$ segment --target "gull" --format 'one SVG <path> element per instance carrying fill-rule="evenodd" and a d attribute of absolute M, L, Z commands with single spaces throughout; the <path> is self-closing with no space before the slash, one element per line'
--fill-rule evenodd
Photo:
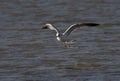
<path fill-rule="evenodd" d="M 58 29 L 51 24 L 49 23 L 45 24 L 42 28 L 43 29 L 48 29 L 52 30 L 56 32 L 56 39 L 60 42 L 64 42 L 62 43 L 66 46 L 64 47 L 71 45 L 69 44 L 73 44 L 75 40 L 68 39 L 70 38 L 68 37 L 70 34 L 74 29 L 86 26 L 90 27 L 93 26 L 97 26 L 100 24 L 94 23 L 82 23 L 74 24 L 69 27 L 68 28 L 65 32 L 61 33 Z"/>

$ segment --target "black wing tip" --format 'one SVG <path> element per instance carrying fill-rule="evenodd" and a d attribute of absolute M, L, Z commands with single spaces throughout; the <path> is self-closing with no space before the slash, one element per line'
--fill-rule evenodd
<path fill-rule="evenodd" d="M 83 23 L 84 25 L 91 26 L 97 26 L 101 24 L 96 23 Z"/>

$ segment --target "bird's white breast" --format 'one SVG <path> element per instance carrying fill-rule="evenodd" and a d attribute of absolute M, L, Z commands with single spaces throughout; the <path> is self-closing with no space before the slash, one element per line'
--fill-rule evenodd
<path fill-rule="evenodd" d="M 64 36 L 59 37 L 58 35 L 57 40 L 61 42 L 66 42 L 70 40 L 66 37 Z"/>
<path fill-rule="evenodd" d="M 61 41 L 61 38 L 59 37 L 56 38 L 58 39 L 56 40 Z"/>

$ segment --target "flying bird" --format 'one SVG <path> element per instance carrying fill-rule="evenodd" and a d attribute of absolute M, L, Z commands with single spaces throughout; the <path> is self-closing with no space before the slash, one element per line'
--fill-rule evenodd
<path fill-rule="evenodd" d="M 51 24 L 48 23 L 46 24 L 41 28 L 44 29 L 48 29 L 52 30 L 56 32 L 56 37 L 59 42 L 63 42 L 65 46 L 65 47 L 70 45 L 71 44 L 75 43 L 73 42 L 75 41 L 68 38 L 70 37 L 68 37 L 70 34 L 74 29 L 86 26 L 90 27 L 93 26 L 97 26 L 100 24 L 94 23 L 82 23 L 74 24 L 69 27 L 68 28 L 65 32 L 61 33 L 58 29 Z"/>

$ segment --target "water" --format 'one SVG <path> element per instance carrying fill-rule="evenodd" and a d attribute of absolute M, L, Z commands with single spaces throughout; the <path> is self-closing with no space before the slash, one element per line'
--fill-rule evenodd
<path fill-rule="evenodd" d="M 0 81 L 120 81 L 120 42 L 120 4 L 120 0 L 79 0 L 80 1 L 66 0 L 1 0 L 0 3 Z M 76 43 L 69 48 L 65 48 L 61 43 L 57 42 L 55 38 L 54 33 L 48 30 L 42 30 L 41 28 L 44 24 L 48 22 L 52 24 L 62 31 L 72 24 L 76 23 L 85 22 L 91 22 L 100 23 L 102 26 L 94 27 L 90 27 L 92 28 L 87 27 L 81 28 L 73 32 L 70 37 L 76 39 Z"/>

